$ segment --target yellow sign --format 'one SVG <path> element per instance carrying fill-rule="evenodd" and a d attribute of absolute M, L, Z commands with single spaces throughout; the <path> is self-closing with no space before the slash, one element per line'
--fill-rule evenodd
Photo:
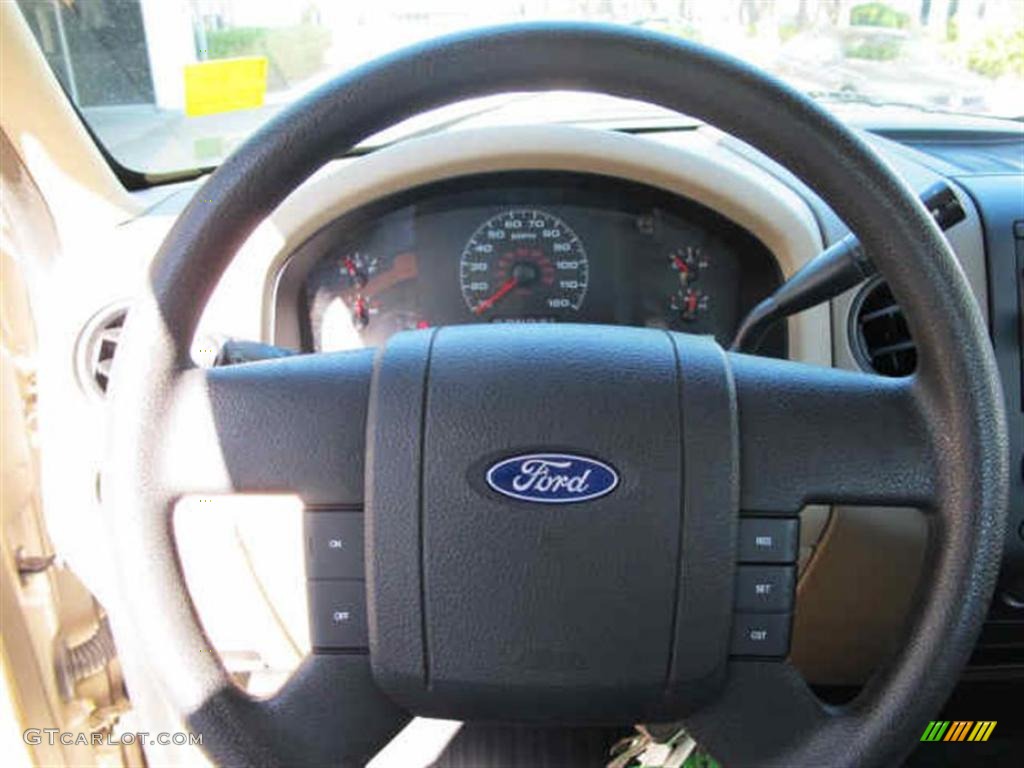
<path fill-rule="evenodd" d="M 268 60 L 264 57 L 242 57 L 238 58 L 214 60 L 187 65 L 184 70 L 186 102 L 186 114 L 191 117 L 255 108 L 263 105 L 267 84 Z"/>

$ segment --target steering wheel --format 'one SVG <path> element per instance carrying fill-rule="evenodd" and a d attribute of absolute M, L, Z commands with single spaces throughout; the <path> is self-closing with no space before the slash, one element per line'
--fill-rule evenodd
<path fill-rule="evenodd" d="M 694 44 L 637 30 L 586 24 L 540 24 L 463 33 L 405 49 L 341 76 L 302 99 L 259 130 L 215 171 L 169 232 L 124 330 L 114 376 L 111 462 L 104 487 L 130 626 L 148 651 L 170 701 L 220 764 L 360 764 L 416 714 L 482 720 L 575 723 L 682 722 L 725 765 L 862 766 L 898 763 L 948 696 L 971 650 L 991 598 L 1002 549 L 1008 481 L 1007 437 L 998 378 L 981 314 L 943 236 L 908 187 L 862 140 L 801 94 L 742 62 Z M 210 370 L 194 368 L 188 352 L 202 309 L 235 252 L 264 217 L 327 160 L 400 120 L 457 100 L 501 92 L 547 89 L 593 91 L 652 102 L 702 119 L 753 145 L 806 180 L 858 234 L 905 311 L 920 353 L 917 374 L 901 380 L 726 353 L 711 340 L 658 330 L 571 325 L 522 328 L 477 325 L 401 333 L 379 351 L 307 355 Z M 210 653 L 179 567 L 169 520 L 174 502 L 185 493 L 293 491 L 312 509 L 365 509 L 367 582 L 354 590 L 367 604 L 369 643 L 342 651 L 314 652 L 276 696 L 260 701 L 237 689 Z M 786 659 L 730 655 L 739 522 L 743 513 L 795 515 L 808 502 L 920 507 L 930 514 L 933 543 L 929 568 L 898 651 L 849 705 L 826 706 Z M 575 504 L 539 504 L 498 493 L 484 478 L 503 459 L 532 452 L 556 451 L 618 475 L 610 493 Z"/>

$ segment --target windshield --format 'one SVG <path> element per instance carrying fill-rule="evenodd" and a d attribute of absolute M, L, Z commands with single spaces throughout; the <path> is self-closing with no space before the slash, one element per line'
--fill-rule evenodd
<path fill-rule="evenodd" d="M 504 22 L 549 19 L 597 20 L 659 31 L 709 45 L 756 64 L 828 104 L 856 102 L 882 107 L 893 106 L 1018 118 L 1024 111 L 1024 0 L 891 0 L 884 2 L 820 0 L 16 0 L 53 71 L 102 145 L 125 168 L 148 173 L 165 173 L 214 166 L 270 116 L 337 73 L 408 44 L 451 31 Z M 552 99 L 519 97 L 478 101 L 403 127 L 408 133 L 489 113 L 492 121 L 562 120 L 580 122 L 666 119 L 665 114 L 634 102 L 621 102 L 594 96 L 568 98 L 552 113 Z"/>

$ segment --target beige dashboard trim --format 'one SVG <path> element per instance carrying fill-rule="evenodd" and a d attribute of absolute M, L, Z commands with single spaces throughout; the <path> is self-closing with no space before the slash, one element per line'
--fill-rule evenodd
<path fill-rule="evenodd" d="M 570 126 L 506 126 L 450 132 L 409 140 L 358 159 L 329 164 L 289 196 L 251 237 L 230 272 L 268 275 L 263 291 L 262 337 L 273 340 L 276 285 L 283 266 L 295 248 L 333 219 L 383 197 L 436 181 L 474 174 L 518 170 L 549 170 L 588 172 L 640 182 L 695 200 L 725 215 L 753 233 L 774 253 L 787 277 L 822 249 L 822 239 L 814 216 L 800 197 L 775 178 L 719 143 L 721 135 L 709 128 L 651 138 Z M 791 358 L 825 366 L 831 365 L 830 324 L 827 304 L 804 313 L 789 322 Z"/>

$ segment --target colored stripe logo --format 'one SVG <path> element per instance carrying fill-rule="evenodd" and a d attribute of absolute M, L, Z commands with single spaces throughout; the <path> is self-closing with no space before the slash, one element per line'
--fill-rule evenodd
<path fill-rule="evenodd" d="M 919 741 L 936 741 L 959 742 L 968 741 L 983 742 L 988 740 L 998 721 L 931 721 L 926 728 Z"/>

